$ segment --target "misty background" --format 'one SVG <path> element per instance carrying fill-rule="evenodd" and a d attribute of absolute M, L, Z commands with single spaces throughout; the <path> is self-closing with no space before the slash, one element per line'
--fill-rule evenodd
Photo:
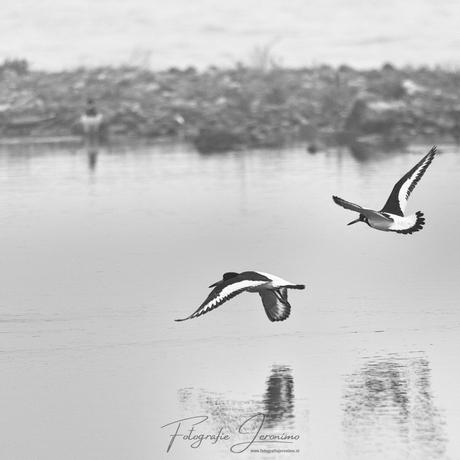
<path fill-rule="evenodd" d="M 290 67 L 300 67 L 321 64 L 339 65 L 344 64 L 361 68 L 379 67 L 387 61 L 397 66 L 412 65 L 439 65 L 457 67 L 459 63 L 458 47 L 460 40 L 458 29 L 460 5 L 452 0 L 362 1 L 350 0 L 236 0 L 229 2 L 218 0 L 199 0 L 191 2 L 183 0 L 62 0 L 46 0 L 41 1 L 25 0 L 19 2 L 6 2 L 2 5 L 0 39 L 0 56 L 6 58 L 26 58 L 34 69 L 59 70 L 85 66 L 118 65 L 122 64 L 145 65 L 155 71 L 174 66 L 181 68 L 191 66 L 202 69 L 211 65 L 232 67 L 236 62 L 248 59 L 256 47 L 270 46 L 282 65 Z"/>

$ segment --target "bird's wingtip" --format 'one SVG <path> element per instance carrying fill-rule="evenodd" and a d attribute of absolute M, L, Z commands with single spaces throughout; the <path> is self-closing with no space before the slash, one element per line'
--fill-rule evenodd
<path fill-rule="evenodd" d="M 333 195 L 332 198 L 335 203 L 340 205 L 341 200 L 342 199 L 337 196 Z"/>

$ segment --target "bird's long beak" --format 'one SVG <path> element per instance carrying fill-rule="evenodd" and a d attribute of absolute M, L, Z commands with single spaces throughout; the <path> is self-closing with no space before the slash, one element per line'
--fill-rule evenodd
<path fill-rule="evenodd" d="M 355 220 L 354 220 L 346 225 L 349 225 L 347 226 L 354 224 L 358 222 L 360 222 L 360 218 L 359 218 Z"/>
<path fill-rule="evenodd" d="M 220 280 L 210 285 L 209 288 L 210 288 L 214 287 L 222 281 L 223 280 Z"/>

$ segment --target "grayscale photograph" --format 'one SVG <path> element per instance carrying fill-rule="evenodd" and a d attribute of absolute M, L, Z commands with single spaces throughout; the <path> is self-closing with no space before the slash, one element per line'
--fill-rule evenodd
<path fill-rule="evenodd" d="M 449 0 L 366 1 L 346 0 L 26 0 L 3 2 L 0 17 L 0 460 L 460 460 L 460 177 L 460 3 Z"/>

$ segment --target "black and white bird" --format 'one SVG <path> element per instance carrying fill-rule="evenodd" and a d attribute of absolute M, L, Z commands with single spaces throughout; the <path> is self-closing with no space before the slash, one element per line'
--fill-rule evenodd
<path fill-rule="evenodd" d="M 223 274 L 223 279 L 209 286 L 214 288 L 207 298 L 197 310 L 187 318 L 175 320 L 182 321 L 198 317 L 218 307 L 235 296 L 245 291 L 250 292 L 258 292 L 260 296 L 267 315 L 271 322 L 286 320 L 289 317 L 291 309 L 288 299 L 287 289 L 304 289 L 305 285 L 291 283 L 278 277 L 266 273 L 254 271 L 248 271 L 240 273 L 230 272 Z"/>
<path fill-rule="evenodd" d="M 419 211 L 414 214 L 407 216 L 403 215 L 409 197 L 417 184 L 433 160 L 437 151 L 437 147 L 433 146 L 429 153 L 396 183 L 388 199 L 383 208 L 379 211 L 368 209 L 352 203 L 336 196 L 332 196 L 335 203 L 345 208 L 359 213 L 359 218 L 349 223 L 349 225 L 359 222 L 364 222 L 372 228 L 383 231 L 390 231 L 405 234 L 411 234 L 422 229 L 425 223 L 425 219 L 423 213 Z"/>

